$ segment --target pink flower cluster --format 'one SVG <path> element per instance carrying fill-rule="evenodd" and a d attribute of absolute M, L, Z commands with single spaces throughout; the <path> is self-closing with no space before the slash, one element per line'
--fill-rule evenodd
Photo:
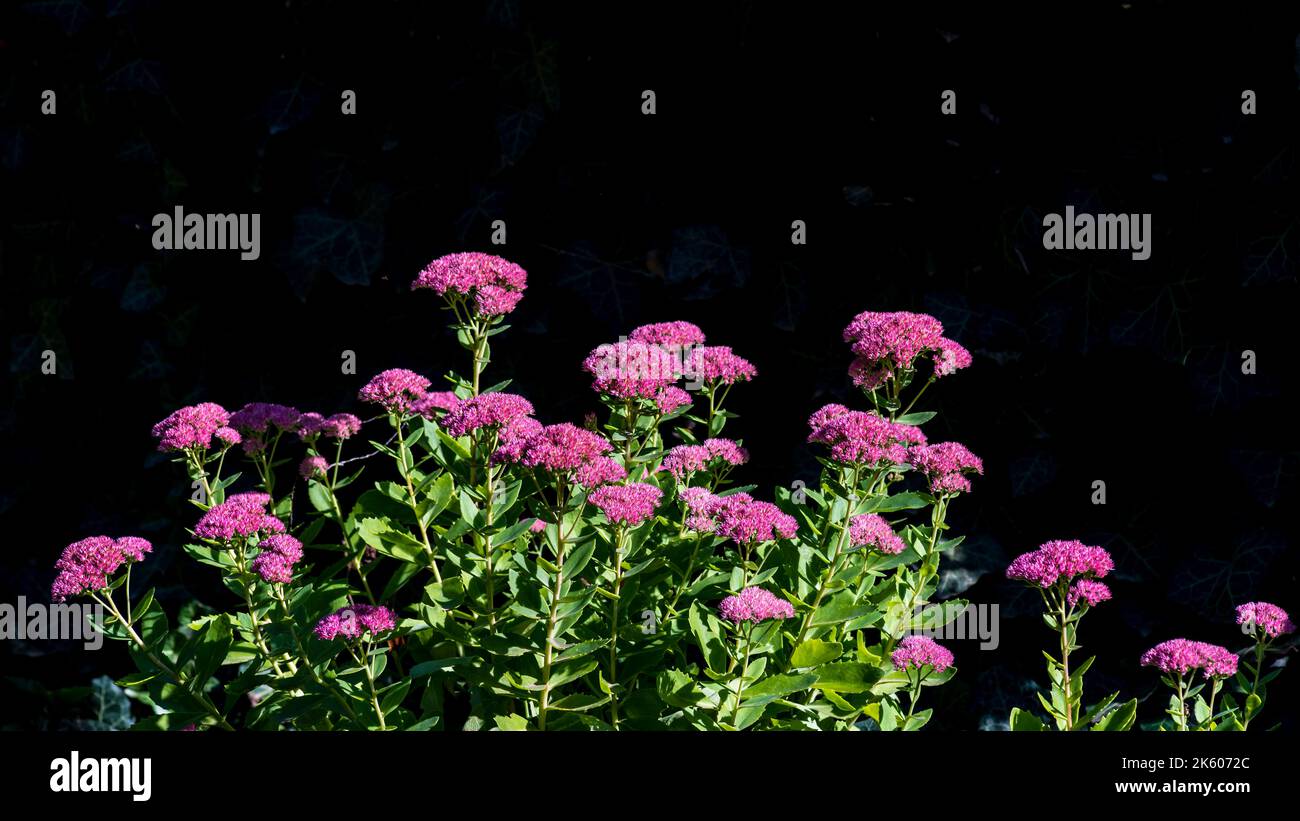
<path fill-rule="evenodd" d="M 258 545 L 260 552 L 251 562 L 251 568 L 267 583 L 290 584 L 293 577 L 293 566 L 303 557 L 303 546 L 297 538 L 284 533 L 278 533 L 266 537 Z"/>
<path fill-rule="evenodd" d="M 710 438 L 698 445 L 680 445 L 673 448 L 664 456 L 659 470 L 666 471 L 679 481 L 688 480 L 693 473 L 708 469 L 711 464 L 721 463 L 732 466 L 744 465 L 749 459 L 749 453 L 732 440 L 723 438 Z"/>
<path fill-rule="evenodd" d="M 593 350 L 583 361 L 582 368 L 593 376 L 593 389 L 616 399 L 657 399 L 661 393 L 676 382 L 680 371 L 677 359 L 668 351 L 657 345 L 639 341 L 627 340 L 614 343 L 606 343 Z"/>
<path fill-rule="evenodd" d="M 417 276 L 411 285 L 412 289 L 430 289 L 445 297 L 450 293 L 465 296 L 472 295 L 478 314 L 485 316 L 499 316 L 511 312 L 521 299 L 527 286 L 527 275 L 523 267 L 497 256 L 476 252 L 448 254 L 432 261 Z"/>
<path fill-rule="evenodd" d="M 265 433 L 273 427 L 283 431 L 295 431 L 303 414 L 297 409 L 280 404 L 256 402 L 246 404 L 244 407 L 230 415 L 230 425 L 245 434 L 255 433 L 260 434 Z"/>
<path fill-rule="evenodd" d="M 689 407 L 693 401 L 687 391 L 675 386 L 670 386 L 661 390 L 655 398 L 656 407 L 661 415 L 667 415 L 683 407 Z"/>
<path fill-rule="evenodd" d="M 307 412 L 300 416 L 298 424 L 298 433 L 301 439 L 308 442 L 314 441 L 316 437 L 321 436 L 341 441 L 359 433 L 362 425 L 361 420 L 353 414 L 347 413 L 337 413 L 327 417 L 315 412 Z"/>
<path fill-rule="evenodd" d="M 1265 602 L 1252 602 L 1236 607 L 1236 624 L 1248 626 L 1252 632 L 1258 630 L 1271 639 L 1295 631 L 1295 626 L 1286 611 L 1276 605 Z"/>
<path fill-rule="evenodd" d="M 430 385 L 430 380 L 407 369 L 388 369 L 371 378 L 360 390 L 358 396 L 360 400 L 382 406 L 390 413 L 407 414 L 414 412 L 417 403 L 424 399 L 426 392 Z"/>
<path fill-rule="evenodd" d="M 683 372 L 687 377 L 730 385 L 738 381 L 750 381 L 757 375 L 757 370 L 751 362 L 735 354 L 729 346 L 701 346 L 690 349 L 683 361 Z"/>
<path fill-rule="evenodd" d="M 735 624 L 759 622 L 770 619 L 784 619 L 793 618 L 795 614 L 793 606 L 787 601 L 762 588 L 756 587 L 747 587 L 738 594 L 726 597 L 718 605 L 719 617 Z"/>
<path fill-rule="evenodd" d="M 885 464 L 907 464 L 909 457 L 909 449 L 926 443 L 926 438 L 918 427 L 892 422 L 872 413 L 850 410 L 839 404 L 830 404 L 815 412 L 809 419 L 811 431 L 807 441 L 830 445 L 832 459 L 840 463 L 873 466 Z"/>
<path fill-rule="evenodd" d="M 754 500 L 746 493 L 736 493 L 719 497 L 714 509 L 715 531 L 719 536 L 731 539 L 742 546 L 784 538 L 791 538 L 797 530 L 797 522 L 793 517 L 781 511 L 775 504 Z"/>
<path fill-rule="evenodd" d="M 285 526 L 279 519 L 268 513 L 267 506 L 272 499 L 265 493 L 249 492 L 233 495 L 204 513 L 195 527 L 194 533 L 201 538 L 228 543 L 240 538 L 249 538 L 257 534 L 285 533 Z"/>
<path fill-rule="evenodd" d="M 685 348 L 689 346 L 702 345 L 706 340 L 703 330 L 691 323 L 683 321 L 670 321 L 672 322 L 653 323 L 637 327 L 629 335 L 629 339 L 635 342 L 646 343 L 671 348 Z"/>
<path fill-rule="evenodd" d="M 1073 540 L 1055 540 L 1044 543 L 1037 550 L 1019 555 L 1006 570 L 1006 578 L 1023 581 L 1042 588 L 1050 587 L 1059 581 L 1070 582 L 1081 576 L 1096 578 L 1105 577 L 1114 567 L 1113 559 L 1107 551 L 1101 547 L 1089 546 Z"/>
<path fill-rule="evenodd" d="M 488 393 L 472 397 L 458 403 L 447 412 L 441 423 L 444 429 L 453 437 L 461 437 L 483 428 L 500 428 L 519 418 L 531 416 L 534 412 L 533 405 L 522 396 L 508 393 Z"/>
<path fill-rule="evenodd" d="M 240 434 L 229 426 L 230 416 L 226 410 L 219 405 L 210 402 L 180 408 L 152 427 L 152 436 L 159 440 L 158 448 L 159 452 L 172 452 L 194 448 L 207 449 L 211 447 L 213 438 L 228 446 L 240 442 Z"/>
<path fill-rule="evenodd" d="M 300 463 L 299 470 L 299 475 L 305 480 L 321 477 L 325 476 L 329 468 L 329 464 L 327 460 L 320 456 L 308 456 Z"/>
<path fill-rule="evenodd" d="M 722 497 L 719 497 L 702 487 L 687 487 L 680 491 L 679 496 L 686 506 L 685 526 L 690 530 L 701 533 L 712 532 L 716 525 L 714 518 Z"/>
<path fill-rule="evenodd" d="M 908 454 L 910 463 L 915 469 L 926 476 L 932 493 L 936 495 L 970 492 L 971 484 L 965 474 L 972 472 L 983 475 L 983 461 L 963 445 L 955 442 L 944 442 L 912 448 Z"/>
<path fill-rule="evenodd" d="M 1085 602 L 1090 607 L 1111 599 L 1112 595 L 1107 584 L 1093 579 L 1084 578 L 1076 581 L 1071 585 L 1067 593 L 1067 603 L 1072 607 L 1077 606 L 1080 601 Z"/>
<path fill-rule="evenodd" d="M 854 516 L 850 521 L 850 538 L 852 545 L 874 549 L 883 554 L 898 555 L 906 549 L 904 541 L 897 535 L 884 518 L 877 514 L 870 513 Z"/>
<path fill-rule="evenodd" d="M 850 344 L 857 358 L 849 370 L 854 383 L 869 390 L 878 387 L 897 370 L 914 368 L 917 358 L 930 353 L 934 357 L 934 376 L 943 377 L 970 365 L 972 360 L 970 352 L 957 343 L 944 337 L 942 324 L 931 315 L 906 312 L 864 312 L 857 315 L 844 330 L 843 339 Z"/>
<path fill-rule="evenodd" d="M 901 640 L 892 653 L 891 658 L 896 670 L 918 669 L 928 665 L 937 673 L 942 673 L 954 664 L 954 657 L 951 652 L 927 636 L 907 636 Z"/>
<path fill-rule="evenodd" d="M 594 432 L 566 423 L 543 426 L 526 425 L 524 431 L 513 431 L 513 426 L 525 421 L 536 423 L 522 416 L 502 430 L 499 447 L 493 456 L 494 461 L 515 462 L 525 467 L 544 470 L 571 480 L 588 489 L 626 478 L 626 471 L 619 463 L 604 455 L 613 448 L 605 438 Z"/>
<path fill-rule="evenodd" d="M 360 637 L 364 632 L 368 632 L 373 636 L 395 629 L 397 622 L 395 613 L 388 608 L 380 605 L 352 604 L 322 618 L 314 628 L 315 635 L 322 640 L 328 641 L 338 638 L 352 640 Z"/>
<path fill-rule="evenodd" d="M 1145 652 L 1141 658 L 1141 665 L 1154 667 L 1166 673 L 1182 675 L 1197 669 L 1203 670 L 1205 678 L 1225 678 L 1237 674 L 1238 657 L 1225 647 L 1179 638 L 1163 642 Z"/>
<path fill-rule="evenodd" d="M 130 536 L 117 539 L 105 536 L 93 536 L 67 545 L 54 566 L 58 573 L 52 586 L 51 593 L 53 601 L 60 603 L 73 596 L 100 590 L 108 586 L 110 576 L 124 564 L 142 561 L 145 555 L 152 552 L 151 543 L 143 538 Z"/>
<path fill-rule="evenodd" d="M 600 510 L 611 523 L 634 527 L 653 517 L 654 513 L 662 498 L 662 491 L 656 486 L 644 483 L 631 483 L 626 485 L 606 485 L 591 492 L 587 500 Z"/>

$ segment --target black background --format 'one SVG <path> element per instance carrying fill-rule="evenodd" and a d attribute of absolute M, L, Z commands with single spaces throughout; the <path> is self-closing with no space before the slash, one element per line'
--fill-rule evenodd
<path fill-rule="evenodd" d="M 738 4 L 660 6 L 636 15 L 587 4 L 73 2 L 8 4 L 0 14 L 0 295 L 8 364 L 0 397 L 0 600 L 45 600 L 59 550 L 87 534 L 144 535 L 157 546 L 146 568 L 171 614 L 191 597 L 228 605 L 213 577 L 178 551 L 193 516 L 182 471 L 155 453 L 149 426 L 182 403 L 276 401 L 325 412 L 356 410 L 355 389 L 380 369 L 406 366 L 431 376 L 466 365 L 434 296 L 407 287 L 429 259 L 458 249 L 500 252 L 529 270 L 529 288 L 507 334 L 497 337 L 488 382 L 512 377 L 546 422 L 576 421 L 598 405 L 578 364 L 588 351 L 644 322 L 687 319 L 758 365 L 759 379 L 732 392 L 733 426 L 754 456 L 738 478 L 769 488 L 817 477 L 804 420 L 826 401 L 853 401 L 841 329 L 858 310 L 930 311 L 975 355 L 975 365 L 927 393 L 931 440 L 959 439 L 985 459 L 986 474 L 950 517 L 967 539 L 945 592 L 1002 606 L 1001 647 L 993 653 L 955 642 L 960 675 L 942 691 L 934 726 L 957 731 L 996 727 L 1011 706 L 1031 704 L 1051 635 L 1037 620 L 1037 600 L 1001 578 L 1008 560 L 1050 538 L 1081 538 L 1116 555 L 1115 599 L 1086 618 L 1080 641 L 1100 657 L 1087 678 L 1090 698 L 1113 689 L 1143 699 L 1139 720 L 1158 718 L 1166 695 L 1136 658 L 1153 643 L 1180 635 L 1240 647 L 1231 605 L 1261 597 L 1297 611 L 1293 517 L 1299 447 L 1285 390 L 1296 378 L 1298 28 L 1294 17 L 1257 12 L 1222 20 L 1169 3 L 1075 4 L 1053 19 L 1037 4 L 975 16 L 935 11 L 911 19 Z M 93 709 L 48 692 L 131 670 L 119 647 L 88 655 L 69 643 L 0 644 L 2 726 L 83 728 Z M 180 204 L 189 212 L 260 212 L 262 259 L 243 263 L 234 252 L 154 252 L 149 219 Z M 1082 212 L 1153 213 L 1152 256 L 1042 250 L 1041 216 L 1070 204 Z M 1296 721 L 1296 675 L 1275 686 L 1264 720 Z M 506 220 L 508 244 L 489 246 L 490 222 Z M 957 90 L 957 115 L 939 115 L 940 92 Z M 341 90 L 357 91 L 357 115 L 340 114 Z M 40 115 L 40 93 L 56 90 L 58 114 Z M 39 373 L 44 349 L 57 352 L 58 376 Z M 789 243 L 794 219 L 807 221 L 808 245 Z M 342 351 L 357 352 L 358 374 L 340 374 Z M 657 114 L 640 114 L 642 90 L 657 92 Z M 1258 94 L 1258 115 L 1240 113 L 1245 88 Z M 1242 351 L 1257 353 L 1258 374 L 1241 374 Z M 1091 504 L 1093 480 L 1107 482 L 1107 504 Z"/>

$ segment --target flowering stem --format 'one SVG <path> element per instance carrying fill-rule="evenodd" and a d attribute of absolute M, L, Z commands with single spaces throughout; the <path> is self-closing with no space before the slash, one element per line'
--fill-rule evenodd
<path fill-rule="evenodd" d="M 251 587 L 248 580 L 249 572 L 247 568 L 244 547 L 241 542 L 236 554 L 240 585 L 248 612 L 255 645 L 261 652 L 265 660 L 270 663 L 277 677 L 282 677 L 286 674 L 281 668 L 276 657 L 272 656 L 261 630 L 260 622 L 251 594 Z"/>
<path fill-rule="evenodd" d="M 611 723 L 614 729 L 618 729 L 617 661 L 617 644 L 619 629 L 620 602 L 622 579 L 622 563 L 626 534 L 626 527 L 619 527 L 616 534 L 613 567 L 614 576 L 613 589 L 614 598 L 611 603 L 610 629 L 609 670 L 608 682 L 611 692 Z"/>
<path fill-rule="evenodd" d="M 1267 642 L 1261 639 L 1257 633 L 1257 639 L 1255 651 L 1255 669 L 1251 689 L 1247 699 L 1248 704 L 1250 696 L 1257 696 L 1260 677 Z M 1243 708 L 1243 715 L 1245 720 L 1242 722 L 1243 730 L 1248 729 L 1249 723 L 1253 716 L 1246 715 Z M 1259 627 L 1255 627 L 1257 632 Z"/>
<path fill-rule="evenodd" d="M 1065 730 L 1070 731 L 1074 729 L 1074 719 L 1072 705 L 1072 685 L 1069 664 L 1070 642 L 1068 635 L 1067 614 L 1064 593 L 1062 596 L 1058 612 L 1059 624 L 1062 673 L 1062 686 L 1064 694 L 1065 708 Z"/>
<path fill-rule="evenodd" d="M 907 407 L 902 410 L 901 415 L 906 415 L 916 403 L 916 402 L 929 386 L 935 381 L 935 377 L 931 376 L 921 388 L 913 397 L 907 406 Z"/>
<path fill-rule="evenodd" d="M 665 622 L 670 621 L 675 616 L 677 603 L 691 581 L 692 575 L 701 545 L 703 534 L 697 534 L 690 558 L 681 582 L 674 592 L 665 612 Z"/>
<path fill-rule="evenodd" d="M 927 551 L 918 570 L 918 577 L 917 582 L 910 592 L 908 601 L 904 609 L 903 616 L 910 621 L 912 614 L 925 587 L 937 574 L 938 557 L 934 555 L 938 534 L 942 527 L 946 513 L 946 502 L 940 497 L 932 511 L 932 521 L 931 534 Z M 887 652 L 892 650 L 898 643 L 899 637 L 893 637 L 886 648 Z M 934 556 L 934 565 L 929 563 Z"/>
<path fill-rule="evenodd" d="M 90 595 L 99 603 L 108 608 L 123 626 L 131 639 L 150 662 L 178 686 L 188 692 L 192 692 L 187 681 L 180 673 L 165 662 L 144 642 L 129 620 L 125 619 L 112 600 L 110 595 L 103 599 L 93 591 Z M 233 731 L 234 729 L 207 696 L 201 692 L 192 693 L 195 699 L 222 729 Z"/>
<path fill-rule="evenodd" d="M 1178 676 L 1177 687 L 1178 715 L 1178 729 L 1182 731 L 1187 731 L 1186 711 L 1185 700 L 1185 687 L 1182 673 L 1180 672 Z"/>
<path fill-rule="evenodd" d="M 401 420 L 395 418 L 395 425 L 397 429 L 398 441 L 399 466 L 408 492 L 408 504 L 411 509 L 416 521 L 430 566 L 437 582 L 442 583 L 442 578 L 431 544 L 426 527 L 420 514 L 416 493 L 412 482 L 410 473 L 413 468 L 408 462 L 407 457 L 408 449 L 405 443 L 404 428 Z"/>
<path fill-rule="evenodd" d="M 744 637 L 744 655 L 739 678 L 736 685 L 735 699 L 732 714 L 732 721 L 733 725 L 738 722 L 742 696 L 752 645 L 751 639 L 754 622 L 750 621 L 746 623 Z"/>
<path fill-rule="evenodd" d="M 288 604 L 282 589 L 278 584 L 272 587 L 279 605 L 286 625 L 296 645 L 300 659 L 317 685 L 329 692 L 341 705 L 354 723 L 360 723 L 350 703 L 333 687 L 325 682 L 311 663 L 304 645 L 294 623 Z"/>
<path fill-rule="evenodd" d="M 349 646 L 349 653 L 362 669 L 367 680 L 372 702 L 380 730 L 385 732 L 387 728 L 375 685 L 375 681 L 371 665 L 371 654 L 368 641 L 364 649 L 365 662 L 358 658 Z"/>
<path fill-rule="evenodd" d="M 551 592 L 549 612 L 547 620 L 545 644 L 543 654 L 542 689 L 539 702 L 538 722 L 539 730 L 545 731 L 549 706 L 551 687 L 550 681 L 553 663 L 555 635 L 558 609 L 564 582 L 565 535 L 563 529 L 563 521 L 559 513 L 563 508 L 563 493 L 561 481 L 557 479 L 557 507 L 550 510 L 556 525 L 556 573 Z"/>
<path fill-rule="evenodd" d="M 915 711 L 920 695 L 923 681 L 928 676 L 918 668 L 917 675 L 917 679 L 910 692 L 909 699 L 909 709 L 904 720 L 904 727 L 910 721 Z"/>

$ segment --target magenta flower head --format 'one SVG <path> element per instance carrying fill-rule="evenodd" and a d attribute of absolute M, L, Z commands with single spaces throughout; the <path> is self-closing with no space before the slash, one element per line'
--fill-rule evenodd
<path fill-rule="evenodd" d="M 658 412 L 662 415 L 667 415 L 681 408 L 690 406 L 693 401 L 687 391 L 675 386 L 670 386 L 661 390 L 656 396 L 655 401 Z"/>
<path fill-rule="evenodd" d="M 281 533 L 271 535 L 262 540 L 258 546 L 260 552 L 251 562 L 251 569 L 268 583 L 288 584 L 292 582 L 293 574 L 293 566 L 303 557 L 303 547 L 300 541 L 291 535 Z"/>
<path fill-rule="evenodd" d="M 1201 662 L 1200 643 L 1181 638 L 1162 642 L 1148 650 L 1141 657 L 1140 662 L 1142 666 L 1154 667 L 1165 673 L 1185 674 L 1199 667 Z"/>
<path fill-rule="evenodd" d="M 305 480 L 324 477 L 329 469 L 329 464 L 327 460 L 320 456 L 307 456 L 301 463 L 299 467 L 299 475 Z"/>
<path fill-rule="evenodd" d="M 747 587 L 738 594 L 729 596 L 723 599 L 718 606 L 719 617 L 734 624 L 761 622 L 770 619 L 782 620 L 795 617 L 794 607 L 787 601 L 778 597 L 765 589 L 757 587 Z"/>
<path fill-rule="evenodd" d="M 1091 607 L 1111 599 L 1112 595 L 1108 585 L 1102 582 L 1091 579 L 1084 578 L 1076 581 L 1069 588 L 1067 595 L 1067 602 L 1072 607 L 1076 607 L 1081 600 Z"/>
<path fill-rule="evenodd" d="M 145 555 L 152 552 L 151 542 L 139 537 L 123 537 L 116 540 L 106 536 L 94 536 L 67 545 L 54 566 L 58 572 L 51 589 L 52 600 L 57 603 L 65 602 L 69 597 L 101 590 L 109 585 L 109 577 L 125 564 L 142 561 Z"/>
<path fill-rule="evenodd" d="M 518 447 L 518 462 L 525 467 L 543 469 L 553 473 L 568 474 L 612 450 L 612 445 L 601 435 L 567 423 L 559 423 L 539 428 Z"/>
<path fill-rule="evenodd" d="M 522 457 L 523 448 L 543 430 L 543 424 L 530 417 L 519 417 L 507 423 L 498 431 L 497 442 L 498 447 L 491 457 L 492 463 L 518 463 Z"/>
<path fill-rule="evenodd" d="M 245 434 L 263 434 L 273 429 L 284 431 L 295 431 L 303 414 L 295 408 L 279 404 L 259 403 L 247 403 L 244 407 L 230 415 L 230 426 Z"/>
<path fill-rule="evenodd" d="M 631 483 L 626 485 L 606 485 L 591 492 L 588 497 L 588 502 L 598 508 L 611 523 L 634 527 L 653 517 L 662 497 L 662 491 L 656 486 L 645 483 Z"/>
<path fill-rule="evenodd" d="M 971 353 L 961 345 L 947 338 L 942 338 L 934 354 L 934 374 L 936 378 L 943 377 L 970 366 L 974 360 Z"/>
<path fill-rule="evenodd" d="M 936 495 L 953 494 L 971 491 L 971 484 L 964 474 L 970 473 L 983 474 L 983 461 L 961 444 L 954 442 L 945 442 L 912 448 L 909 452 L 909 461 L 916 470 L 926 476 L 931 492 Z"/>
<path fill-rule="evenodd" d="M 591 460 L 578 467 L 573 473 L 572 480 L 584 488 L 591 489 L 599 486 L 621 481 L 627 477 L 627 472 L 623 466 L 614 459 L 607 457 L 599 457 Z"/>
<path fill-rule="evenodd" d="M 431 289 L 454 305 L 466 297 L 472 298 L 477 313 L 484 316 L 499 316 L 511 312 L 521 299 L 527 286 L 527 275 L 523 267 L 497 256 L 475 252 L 449 254 L 434 260 L 421 271 L 411 285 L 412 289 Z"/>
<path fill-rule="evenodd" d="M 298 431 L 299 437 L 305 441 L 314 441 L 317 437 L 322 436 L 340 441 L 345 440 L 360 432 L 362 423 L 360 419 L 351 413 L 338 413 L 326 418 L 319 413 L 309 412 L 301 415 L 299 419 Z"/>
<path fill-rule="evenodd" d="M 775 505 L 769 502 L 755 501 L 743 493 L 720 497 L 715 514 L 717 520 L 716 535 L 731 539 L 742 546 L 784 538 L 791 538 L 797 530 L 797 522 L 793 517 L 783 512 Z"/>
<path fill-rule="evenodd" d="M 407 369 L 389 369 L 378 374 L 369 380 L 360 390 L 358 396 L 360 400 L 382 406 L 390 413 L 403 414 L 413 413 L 416 403 L 423 399 L 430 384 L 430 380 Z"/>
<path fill-rule="evenodd" d="M 441 416 L 458 408 L 463 401 L 452 391 L 427 392 L 413 404 L 412 411 L 432 421 L 437 421 Z"/>
<path fill-rule="evenodd" d="M 1270 639 L 1295 631 L 1295 626 L 1286 611 L 1276 605 L 1265 602 L 1254 602 L 1237 606 L 1236 611 L 1236 623 L 1243 626 L 1243 630 L 1249 634 L 1257 635 L 1261 632 Z"/>
<path fill-rule="evenodd" d="M 1057 540 L 1044 543 L 1036 550 L 1018 556 L 1007 569 L 1006 578 L 1022 581 L 1041 588 L 1051 587 L 1059 581 L 1069 583 L 1079 577 L 1104 578 L 1114 567 L 1113 560 L 1108 552 L 1101 547 L 1089 546 L 1073 540 Z"/>
<path fill-rule="evenodd" d="M 954 657 L 952 653 L 927 636 L 907 636 L 901 640 L 892 653 L 891 658 L 896 670 L 919 669 L 928 665 L 937 673 L 942 673 L 954 664 Z"/>
<path fill-rule="evenodd" d="M 517 418 L 531 416 L 534 412 L 533 405 L 524 397 L 508 393 L 488 393 L 472 397 L 456 404 L 442 419 L 441 425 L 452 437 L 462 437 L 480 429 L 489 428 L 499 428 L 508 424 Z"/>
<path fill-rule="evenodd" d="M 683 364 L 683 373 L 688 378 L 731 385 L 738 381 L 749 381 L 756 377 L 757 369 L 747 360 L 737 355 L 727 346 L 701 346 L 692 348 L 685 357 Z"/>
<path fill-rule="evenodd" d="M 593 376 L 593 389 L 610 397 L 621 400 L 642 398 L 655 400 L 662 391 L 675 383 L 679 373 L 678 361 L 670 352 L 656 345 L 635 341 L 622 341 L 600 345 L 583 360 L 582 368 Z"/>
<path fill-rule="evenodd" d="M 749 458 L 748 452 L 733 440 L 721 438 L 711 438 L 698 445 L 681 445 L 673 447 L 663 458 L 659 470 L 667 472 L 679 481 L 688 481 L 692 474 L 714 467 L 737 466 L 746 463 Z"/>
<path fill-rule="evenodd" d="M 396 617 L 393 611 L 384 606 L 361 604 L 352 604 L 322 618 L 314 629 L 315 636 L 327 642 L 339 637 L 349 641 L 357 639 L 367 632 L 373 637 L 396 628 Z"/>
<path fill-rule="evenodd" d="M 195 527 L 194 533 L 201 538 L 228 543 L 240 538 L 249 538 L 259 534 L 285 533 L 285 527 L 279 519 L 268 513 L 267 508 L 271 500 L 267 494 L 251 492 L 233 495 L 204 513 Z"/>
<path fill-rule="evenodd" d="M 1198 669 L 1203 670 L 1205 678 L 1226 678 L 1237 674 L 1238 657 L 1224 647 L 1207 643 L 1178 638 L 1163 642 L 1145 652 L 1141 658 L 1141 665 L 1154 667 L 1167 674 L 1176 674 L 1180 676 Z"/>
<path fill-rule="evenodd" d="M 712 532 L 716 525 L 714 518 L 722 499 L 702 487 L 686 487 L 679 492 L 679 498 L 684 502 L 686 515 L 685 525 L 689 530 L 699 533 Z M 749 499 L 746 494 L 733 494 Z"/>
<path fill-rule="evenodd" d="M 901 554 L 907 546 L 883 518 L 877 514 L 869 513 L 855 516 L 850 520 L 850 538 L 853 545 L 876 550 L 882 554 L 893 555 Z"/>
<path fill-rule="evenodd" d="M 886 364 L 894 368 L 911 369 L 917 357 L 928 351 L 937 350 L 943 338 L 943 325 L 931 315 L 906 312 L 863 312 L 854 317 L 843 333 L 844 341 L 851 343 L 854 354 L 870 362 Z"/>
<path fill-rule="evenodd" d="M 886 464 L 904 464 L 908 463 L 909 449 L 926 444 L 925 436 L 918 427 L 889 421 L 873 413 L 843 409 L 838 405 L 828 405 L 813 415 L 809 423 L 815 425 L 807 441 L 829 445 L 832 459 L 843 464 L 874 466 Z"/>
<path fill-rule="evenodd" d="M 214 403 L 202 403 L 178 409 L 152 427 L 152 436 L 159 440 L 158 448 L 159 452 L 172 452 L 195 448 L 208 449 L 220 429 L 228 427 L 230 416 L 224 408 Z"/>
<path fill-rule="evenodd" d="M 633 330 L 629 335 L 629 340 L 671 348 L 683 349 L 689 346 L 702 345 L 705 341 L 705 335 L 699 327 L 691 323 L 683 321 L 674 321 L 643 325 Z"/>

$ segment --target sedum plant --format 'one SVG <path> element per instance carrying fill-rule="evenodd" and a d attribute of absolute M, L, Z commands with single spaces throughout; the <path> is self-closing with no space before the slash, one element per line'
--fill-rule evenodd
<path fill-rule="evenodd" d="M 87 596 L 104 606 L 106 635 L 128 643 L 137 671 L 118 680 L 155 712 L 139 728 L 426 730 L 920 730 L 934 712 L 919 707 L 925 692 L 956 675 L 953 653 L 927 636 L 963 612 L 966 601 L 936 602 L 943 557 L 961 543 L 947 521 L 984 464 L 959 442 L 931 442 L 921 428 L 936 415 L 916 406 L 930 386 L 971 364 L 971 356 L 930 316 L 903 312 L 858 314 L 844 331 L 860 408 L 831 403 L 810 414 L 807 441 L 819 448 L 820 477 L 762 500 L 739 479 L 751 455 L 726 401 L 759 375 L 755 365 L 686 321 L 647 324 L 593 350 L 581 363 L 605 412 L 577 423 L 542 421 L 529 400 L 486 378 L 493 344 L 528 285 L 523 268 L 491 254 L 459 253 L 433 260 L 411 286 L 440 300 L 468 360 L 468 373 L 446 373 L 437 381 L 407 369 L 384 370 L 359 387 L 357 408 L 327 414 L 257 401 L 230 413 L 212 402 L 181 408 L 153 427 L 160 451 L 171 454 L 197 489 L 184 552 L 223 583 L 222 599 L 188 604 L 174 627 L 152 592 L 132 593 L 130 569 L 153 550 L 144 539 L 93 537 L 68 546 L 57 565 L 54 599 Z M 1107 705 L 1080 712 L 1082 667 L 1068 671 L 1078 619 L 1101 598 L 1096 566 L 1081 579 L 1040 581 L 1063 651 L 1053 677 L 1063 690 L 1054 716 L 1070 729 Z M 1258 700 L 1270 676 L 1257 677 Z"/>

